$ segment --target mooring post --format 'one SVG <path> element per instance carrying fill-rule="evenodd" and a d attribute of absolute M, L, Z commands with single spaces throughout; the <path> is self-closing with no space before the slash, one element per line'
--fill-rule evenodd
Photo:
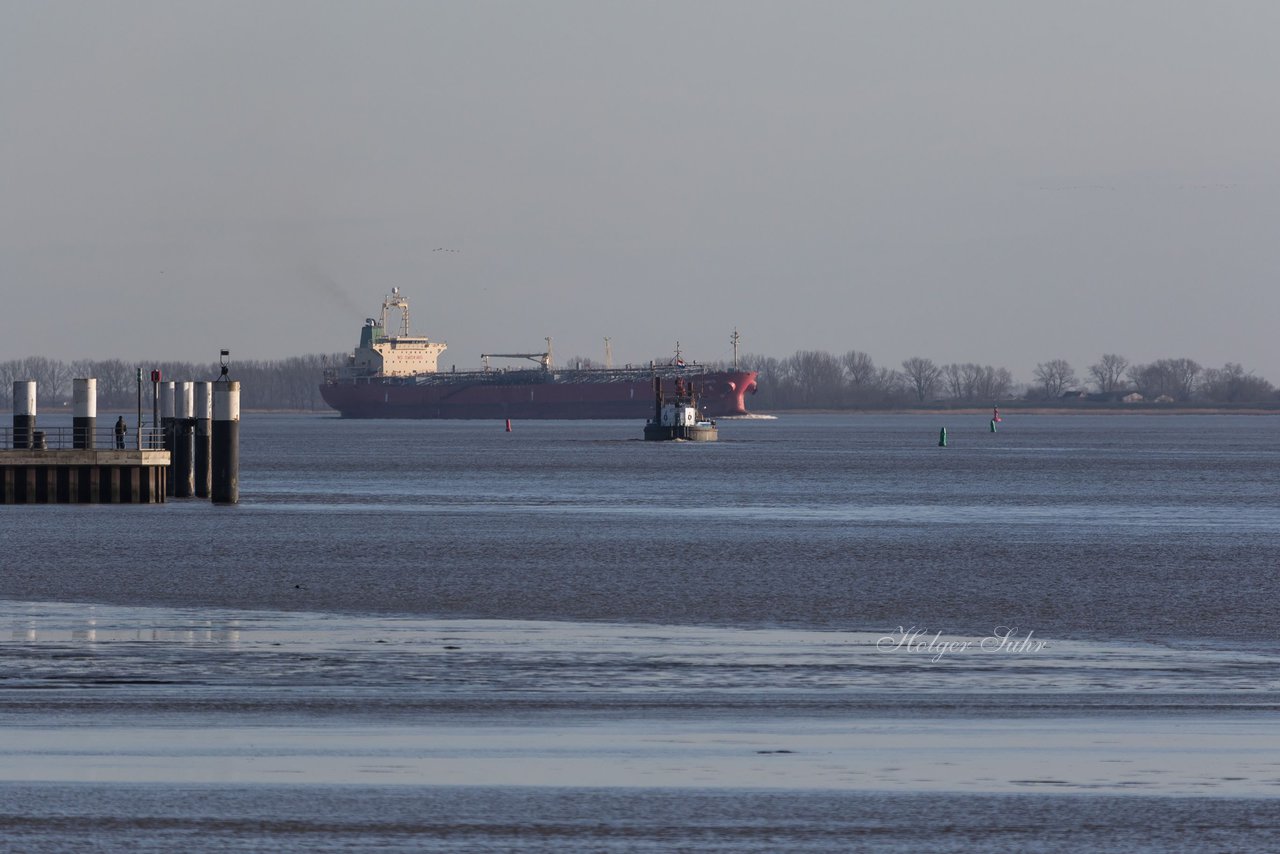
<path fill-rule="evenodd" d="M 198 498 L 208 498 L 210 494 L 212 396 L 212 382 L 195 382 L 194 387 L 194 492 Z"/>
<path fill-rule="evenodd" d="M 74 378 L 73 383 L 73 449 L 95 449 L 96 405 L 96 378 Z"/>
<path fill-rule="evenodd" d="M 213 383 L 212 432 L 211 440 L 212 482 L 211 497 L 214 504 L 238 504 L 238 449 L 240 406 L 240 381 L 221 380 Z"/>
<path fill-rule="evenodd" d="M 160 383 L 160 411 L 161 427 L 167 422 L 172 420 L 175 414 L 175 401 L 176 383 L 172 381 L 165 381 Z"/>
<path fill-rule="evenodd" d="M 166 495 L 175 497 L 175 488 L 176 474 L 174 462 L 175 452 L 174 418 L 175 412 L 175 381 L 164 381 L 159 384 L 160 412 L 160 426 L 163 438 L 163 449 L 169 453 L 170 459 L 166 474 Z"/>
<path fill-rule="evenodd" d="M 13 448 L 18 449 L 31 449 L 35 430 L 37 410 L 36 403 L 36 382 L 29 380 L 13 381 Z"/>
<path fill-rule="evenodd" d="M 176 383 L 175 416 L 172 423 L 173 439 L 173 474 L 174 496 L 178 498 L 190 498 L 194 491 L 194 412 L 193 382 L 187 381 Z"/>

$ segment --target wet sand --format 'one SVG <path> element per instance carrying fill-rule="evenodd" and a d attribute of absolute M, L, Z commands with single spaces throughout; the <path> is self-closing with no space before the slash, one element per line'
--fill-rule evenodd
<path fill-rule="evenodd" d="M 0 782 L 272 785 L 291 781 L 330 785 L 633 787 L 995 793 L 1060 791 L 1269 798 L 1280 792 L 1280 758 L 1256 750 L 1280 737 L 1275 711 L 1280 678 L 1275 655 L 1262 651 L 1025 639 L 1016 652 L 1010 639 L 868 633 L 476 620 L 436 620 L 275 612 L 205 611 L 3 602 L 0 617 L 9 627 L 0 715 Z"/>

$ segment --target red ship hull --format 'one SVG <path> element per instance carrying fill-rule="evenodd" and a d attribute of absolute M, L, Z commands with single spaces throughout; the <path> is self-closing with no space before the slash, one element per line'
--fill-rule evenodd
<path fill-rule="evenodd" d="M 653 413 L 652 375 L 644 371 L 624 372 L 565 371 L 561 372 L 517 371 L 504 373 L 436 374 L 413 378 L 375 377 L 325 382 L 320 389 L 324 401 L 346 418 L 478 419 L 643 419 Z M 675 394 L 675 376 L 681 376 L 692 385 L 705 412 L 712 417 L 747 414 L 744 395 L 756 389 L 756 371 L 692 371 L 684 370 L 662 378 L 668 393 Z"/>

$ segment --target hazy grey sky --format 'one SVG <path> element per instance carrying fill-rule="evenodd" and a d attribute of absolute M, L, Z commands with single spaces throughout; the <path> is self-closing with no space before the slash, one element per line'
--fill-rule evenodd
<path fill-rule="evenodd" d="M 1065 357 L 1081 372 L 1104 351 L 1141 361 L 1181 355 L 1215 367 L 1231 359 L 1279 383 L 1280 107 L 1280 4 L 1273 2 L 561 2 L 0 2 L 0 359 L 22 356 L 215 359 L 220 346 L 257 359 L 347 349 L 393 285 L 411 297 L 414 330 L 449 343 L 442 365 L 478 366 L 481 351 L 537 349 L 552 334 L 558 356 L 600 356 L 608 334 L 618 361 L 646 360 L 681 343 L 693 358 L 726 359 L 735 324 L 748 351 L 783 356 L 797 349 L 862 350 L 891 367 L 909 356 L 1004 365 L 1025 381 L 1038 361 Z"/>

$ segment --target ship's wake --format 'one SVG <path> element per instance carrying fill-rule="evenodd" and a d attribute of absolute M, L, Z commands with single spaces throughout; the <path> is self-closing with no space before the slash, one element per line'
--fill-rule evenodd
<path fill-rule="evenodd" d="M 746 413 L 748 414 L 734 415 L 718 416 L 716 420 L 777 420 L 778 416 L 766 414 Z"/>

